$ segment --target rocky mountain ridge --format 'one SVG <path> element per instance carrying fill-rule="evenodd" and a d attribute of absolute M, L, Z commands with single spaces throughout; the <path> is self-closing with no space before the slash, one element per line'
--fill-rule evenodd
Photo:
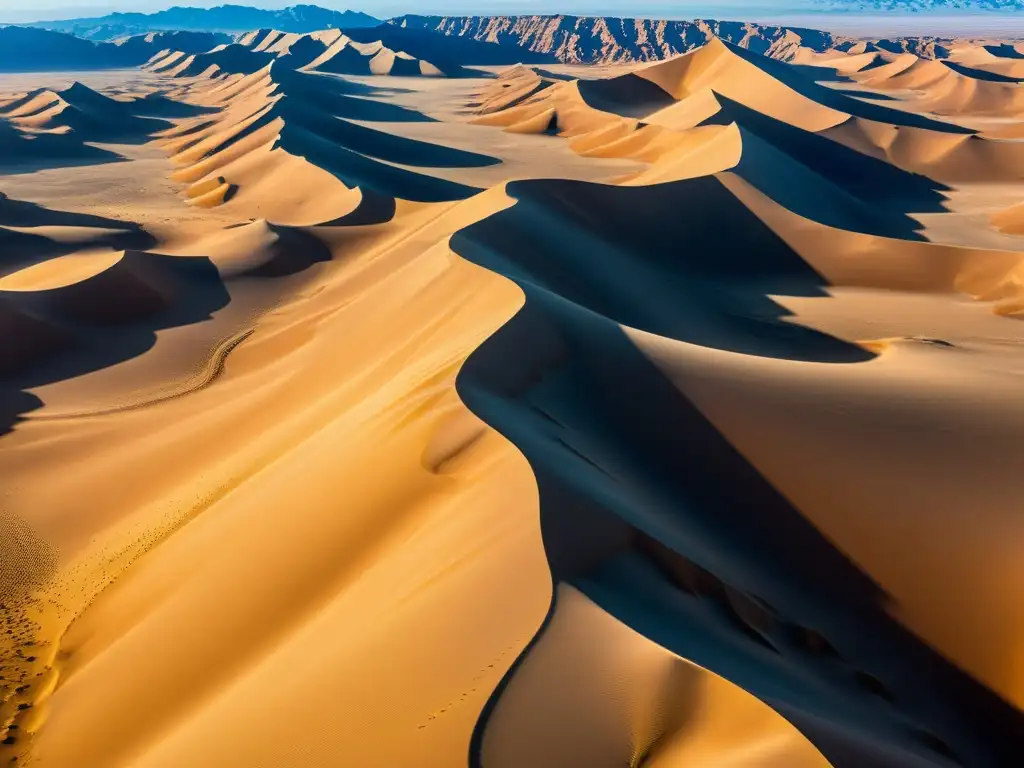
<path fill-rule="evenodd" d="M 231 41 L 231 36 L 222 33 L 185 31 L 154 32 L 120 39 L 114 42 L 99 42 L 83 39 L 70 34 L 29 27 L 8 26 L 0 28 L 0 72 L 31 71 L 70 71 L 112 69 L 139 66 L 163 48 L 171 48 L 189 53 L 199 53 Z"/>
<path fill-rule="evenodd" d="M 386 23 L 410 30 L 428 31 L 456 38 L 519 48 L 533 56 L 546 55 L 564 63 L 583 64 L 604 64 L 657 61 L 694 50 L 717 38 L 753 52 L 781 59 L 789 58 L 800 46 L 819 52 L 854 43 L 852 39 L 809 28 L 697 19 L 692 21 L 562 15 L 504 16 L 429 16 L 407 15 L 392 19 Z M 946 58 L 951 41 L 935 38 L 915 37 L 872 41 L 880 48 L 892 52 L 911 52 L 926 58 Z"/>
<path fill-rule="evenodd" d="M 370 27 L 380 24 L 380 20 L 362 12 L 330 10 L 313 5 L 296 5 L 284 9 L 272 10 L 236 5 L 225 5 L 212 8 L 175 7 L 151 14 L 139 13 L 114 13 L 101 17 L 39 22 L 22 25 L 69 33 L 85 39 L 107 41 L 126 36 L 166 30 L 213 32 L 245 32 L 262 28 L 273 28 L 284 32 L 305 33 L 324 29 Z"/>
<path fill-rule="evenodd" d="M 856 11 L 867 12 L 925 13 L 932 12 L 936 13 L 960 11 L 1009 12 L 1024 10 L 1024 0 L 813 0 L 814 9 L 826 12 L 833 11 L 848 13 Z"/>

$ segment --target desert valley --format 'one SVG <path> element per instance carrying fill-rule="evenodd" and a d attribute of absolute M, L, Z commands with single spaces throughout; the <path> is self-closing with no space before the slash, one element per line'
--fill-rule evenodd
<path fill-rule="evenodd" d="M 59 29 L 0 28 L 0 766 L 349 766 L 415 768 L 1011 768 L 1024 756 L 1024 517 L 1015 511 L 1024 483 L 1024 41 L 946 37 L 858 38 L 778 25 L 561 17 L 401 17 L 382 23 L 353 15 L 323 29 L 131 29 L 92 19 Z"/>

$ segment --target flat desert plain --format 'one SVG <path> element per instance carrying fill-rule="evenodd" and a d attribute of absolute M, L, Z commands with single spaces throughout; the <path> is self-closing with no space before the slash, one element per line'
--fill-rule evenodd
<path fill-rule="evenodd" d="M 456 70 L 335 32 L 289 35 L 263 30 L 201 55 L 165 50 L 138 70 L 0 75 L 0 765 L 64 767 L 729 768 L 1011 768 L 1024 751 L 1024 46 L 962 42 L 942 61 L 861 44 L 768 57 L 717 39 L 687 54 L 646 65 L 463 67 Z"/>

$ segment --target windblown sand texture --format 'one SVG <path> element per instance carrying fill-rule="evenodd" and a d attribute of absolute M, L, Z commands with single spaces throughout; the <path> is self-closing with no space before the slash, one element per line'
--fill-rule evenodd
<path fill-rule="evenodd" d="M 1011 768 L 1024 754 L 1024 523 L 1018 512 L 1024 459 L 1024 51 L 1000 42 L 958 43 L 942 62 L 868 44 L 821 52 L 790 44 L 764 55 L 715 39 L 693 52 L 648 65 L 480 67 L 485 61 L 442 61 L 331 31 L 302 36 L 262 29 L 203 53 L 163 50 L 139 71 L 3 76 L 0 89 L 0 763 L 46 767 L 391 766 L 425 768 Z"/>

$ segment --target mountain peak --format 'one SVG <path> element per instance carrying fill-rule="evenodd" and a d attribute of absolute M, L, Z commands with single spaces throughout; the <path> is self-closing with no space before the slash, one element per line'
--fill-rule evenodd
<path fill-rule="evenodd" d="M 35 22 L 23 25 L 70 33 L 89 40 L 108 40 L 151 32 L 171 30 L 236 33 L 258 28 L 272 28 L 291 33 L 304 33 L 330 28 L 356 28 L 378 26 L 382 21 L 365 13 L 349 10 L 332 10 L 309 4 L 298 4 L 282 9 L 270 10 L 234 4 L 225 4 L 210 8 L 179 6 L 149 14 L 117 12 L 100 17 Z"/>

